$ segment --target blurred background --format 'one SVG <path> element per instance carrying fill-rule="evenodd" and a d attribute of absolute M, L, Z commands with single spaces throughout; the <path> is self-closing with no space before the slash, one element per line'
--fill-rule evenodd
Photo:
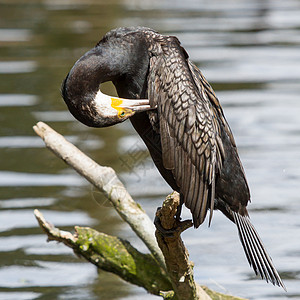
<path fill-rule="evenodd" d="M 300 299 L 300 198 L 299 194 L 300 160 L 300 0 L 275 1 L 215 0 L 113 0 L 109 1 L 83 0 L 0 0 L 0 299 L 92 299 L 160 299 L 146 294 L 144 290 L 130 285 L 111 274 L 97 271 L 95 267 L 76 257 L 71 250 L 59 244 L 47 242 L 33 215 L 33 208 L 39 208 L 47 219 L 60 228 L 72 230 L 74 225 L 91 226 L 100 231 L 126 238 L 141 250 L 147 251 L 107 202 L 105 198 L 44 147 L 42 141 L 33 133 L 32 126 L 38 121 L 44 121 L 66 137 L 100 164 L 113 166 L 132 195 L 144 207 L 152 220 L 156 209 L 170 190 L 154 167 L 144 146 L 128 122 L 107 129 L 92 129 L 80 124 L 70 115 L 60 96 L 60 85 L 73 64 L 82 54 L 94 46 L 108 30 L 122 26 L 148 26 L 164 34 L 176 35 L 216 91 L 235 136 L 241 159 L 244 165 L 252 194 L 250 214 L 288 289 L 288 293 L 255 277 L 246 260 L 234 226 L 221 214 L 216 212 L 210 229 L 205 223 L 198 230 L 190 229 L 182 235 L 189 250 L 191 260 L 195 263 L 195 277 L 198 282 L 216 290 L 252 299 Z M 115 93 L 109 83 L 102 88 L 107 93 Z"/>

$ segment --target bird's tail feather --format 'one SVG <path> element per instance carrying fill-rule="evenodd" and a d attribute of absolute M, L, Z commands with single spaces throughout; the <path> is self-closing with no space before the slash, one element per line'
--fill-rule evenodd
<path fill-rule="evenodd" d="M 235 212 L 231 212 L 233 213 L 234 221 L 237 226 L 240 239 L 249 263 L 252 267 L 257 275 L 260 274 L 261 278 L 271 282 L 275 285 L 281 286 L 286 292 L 286 289 L 273 263 L 271 258 L 267 252 L 256 230 L 250 221 L 249 217 L 243 216 Z"/>

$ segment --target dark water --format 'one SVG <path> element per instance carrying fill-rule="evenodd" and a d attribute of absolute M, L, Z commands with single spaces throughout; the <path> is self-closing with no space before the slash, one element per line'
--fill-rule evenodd
<path fill-rule="evenodd" d="M 95 44 L 106 31 L 114 27 L 140 25 L 154 28 L 162 33 L 176 35 L 216 90 L 236 139 L 252 192 L 251 216 L 287 286 L 288 294 L 254 277 L 240 246 L 234 225 L 216 212 L 211 229 L 204 225 L 198 230 L 189 229 L 183 237 L 195 266 L 195 276 L 197 281 L 214 289 L 253 299 L 300 299 L 300 198 L 299 194 L 300 160 L 300 1 L 235 1 L 231 0 L 195 1 L 122 0 L 109 1 L 49 0 L 41 1 L 1 0 L 0 5 L 0 248 L 0 299 L 126 299 L 155 298 L 107 273 L 98 274 L 93 266 L 74 256 L 70 250 L 59 244 L 47 243 L 33 216 L 33 208 L 39 208 L 48 220 L 60 227 L 70 231 L 74 225 L 92 226 L 101 231 L 126 238 L 142 249 L 142 245 L 105 201 L 104 197 L 44 148 L 42 142 L 33 134 L 32 127 L 39 120 L 44 121 L 61 133 L 101 164 L 114 167 L 136 200 L 142 204 L 152 218 L 157 207 L 170 190 L 154 168 L 143 145 L 128 123 L 108 129 L 90 129 L 73 120 L 60 97 L 60 84 L 74 61 Z M 111 87 L 106 85 L 106 92 L 112 92 Z"/>

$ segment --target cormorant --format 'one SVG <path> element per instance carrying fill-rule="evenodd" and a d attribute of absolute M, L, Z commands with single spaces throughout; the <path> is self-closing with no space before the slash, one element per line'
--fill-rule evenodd
<path fill-rule="evenodd" d="M 233 135 L 223 113 L 221 106 L 213 90 L 198 68 L 189 60 L 189 56 L 176 37 L 162 35 L 152 29 L 141 27 L 111 29 L 99 42 L 95 47 L 83 55 L 75 64 L 65 79 L 62 86 L 62 95 L 72 115 L 85 125 L 93 127 L 106 127 L 122 122 L 129 118 L 134 127 L 145 143 L 156 166 L 163 177 L 170 186 L 181 194 L 181 200 L 192 213 L 193 223 L 196 228 L 204 221 L 208 211 L 210 211 L 210 222 L 214 209 L 218 209 L 233 222 L 237 225 L 239 236 L 247 258 L 256 273 L 266 280 L 285 289 L 284 285 L 249 218 L 246 206 L 250 200 L 250 194 L 244 171 L 239 157 Z M 107 96 L 100 92 L 100 83 L 112 81 L 120 98 Z"/>

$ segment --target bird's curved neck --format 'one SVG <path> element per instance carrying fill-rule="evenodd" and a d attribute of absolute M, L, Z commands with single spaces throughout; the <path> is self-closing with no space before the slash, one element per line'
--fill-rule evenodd
<path fill-rule="evenodd" d="M 96 47 L 89 51 L 75 63 L 67 77 L 63 88 L 68 95 L 72 102 L 76 102 L 81 101 L 88 102 L 92 100 L 98 92 L 100 84 L 107 81 L 113 81 L 119 96 L 125 98 L 142 98 L 145 90 L 146 81 L 149 63 L 149 59 L 146 44 L 141 42 L 137 43 L 125 43 L 123 40 L 118 43 L 99 43 Z"/>
<path fill-rule="evenodd" d="M 117 90 L 119 97 L 133 99 L 138 99 L 143 98 L 145 94 L 149 62 L 149 58 L 146 45 L 139 41 L 136 43 L 130 43 L 120 39 L 112 42 L 103 41 L 98 43 L 96 47 L 90 50 L 77 61 L 69 73 L 64 82 L 62 88 L 62 95 L 71 113 L 80 121 L 89 126 L 98 126 L 99 112 L 95 107 L 95 100 L 98 99 L 100 84 L 107 81 L 112 81 Z"/>

